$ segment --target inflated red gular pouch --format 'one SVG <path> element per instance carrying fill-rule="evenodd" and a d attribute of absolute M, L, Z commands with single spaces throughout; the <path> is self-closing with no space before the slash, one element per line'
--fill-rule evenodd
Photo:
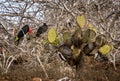
<path fill-rule="evenodd" d="M 29 35 L 32 35 L 32 29 L 33 28 L 29 27 Z"/>

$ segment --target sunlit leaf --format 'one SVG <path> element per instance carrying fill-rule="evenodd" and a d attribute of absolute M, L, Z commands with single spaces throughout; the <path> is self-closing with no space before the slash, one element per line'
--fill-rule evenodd
<path fill-rule="evenodd" d="M 57 37 L 53 43 L 50 43 L 54 46 L 56 46 L 61 42 L 61 38 Z"/>
<path fill-rule="evenodd" d="M 51 28 L 48 33 L 48 39 L 50 43 L 53 43 L 55 41 L 57 34 L 56 36 L 56 32 L 54 28 Z"/>
<path fill-rule="evenodd" d="M 99 47 L 99 52 L 104 55 L 110 53 L 110 52 L 112 49 L 112 45 L 106 45 L 102 46 L 100 49 Z"/>
<path fill-rule="evenodd" d="M 78 25 L 82 28 L 84 27 L 86 23 L 86 19 L 84 15 L 80 15 L 82 16 L 77 16 L 77 21 Z"/>
<path fill-rule="evenodd" d="M 88 28 L 92 30 L 97 33 L 97 30 L 92 23 L 89 23 L 88 26 Z"/>
<path fill-rule="evenodd" d="M 57 46 L 58 43 L 55 41 L 52 43 L 50 43 L 54 46 Z"/>

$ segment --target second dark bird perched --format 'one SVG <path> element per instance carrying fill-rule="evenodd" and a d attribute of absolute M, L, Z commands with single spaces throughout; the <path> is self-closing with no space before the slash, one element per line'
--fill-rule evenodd
<path fill-rule="evenodd" d="M 47 31 L 48 27 L 49 26 L 45 23 L 43 23 L 43 25 L 39 27 L 36 33 L 36 37 L 37 37 L 41 36 L 39 35 Z"/>

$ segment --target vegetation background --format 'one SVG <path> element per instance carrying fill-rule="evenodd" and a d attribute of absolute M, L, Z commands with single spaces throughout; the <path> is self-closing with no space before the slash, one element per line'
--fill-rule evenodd
<path fill-rule="evenodd" d="M 35 77 L 39 77 L 40 78 L 44 81 L 54 81 L 64 77 L 67 77 L 72 81 L 120 81 L 120 26 L 120 0 L 1 0 L 0 3 L 0 24 L 1 22 L 0 29 L 0 52 L 3 54 L 0 54 L 0 81 L 32 81 Z M 109 60 L 111 64 L 107 65 L 106 63 L 102 62 L 98 62 L 94 61 L 93 57 L 85 57 L 85 61 L 83 64 L 83 66 L 79 72 L 81 75 L 78 80 L 75 80 L 75 78 L 76 72 L 74 67 L 72 67 L 65 62 L 61 60 L 59 56 L 58 57 L 57 47 L 49 43 L 46 43 L 47 39 L 47 32 L 41 35 L 39 38 L 31 38 L 31 40 L 27 40 L 27 34 L 26 36 L 19 46 L 15 46 L 14 43 L 14 38 L 17 33 L 18 30 L 26 24 L 30 24 L 28 25 L 33 28 L 33 37 L 38 27 L 43 24 L 41 23 L 46 23 L 50 25 L 48 29 L 53 28 L 56 30 L 57 34 L 58 37 L 62 38 L 63 32 L 68 31 L 72 33 L 75 29 L 77 25 L 76 21 L 76 17 L 81 14 L 85 14 L 87 22 L 92 22 L 95 27 L 96 27 L 98 34 L 106 34 L 108 38 L 105 39 L 108 40 L 113 44 L 115 48 L 113 50 Z M 63 43 L 62 39 L 61 42 L 56 46 L 58 46 Z M 113 65 L 114 64 L 116 64 L 116 71 Z M 15 63 L 14 65 L 14 60 L 17 60 L 17 64 Z M 113 36 L 109 40 L 110 35 Z"/>

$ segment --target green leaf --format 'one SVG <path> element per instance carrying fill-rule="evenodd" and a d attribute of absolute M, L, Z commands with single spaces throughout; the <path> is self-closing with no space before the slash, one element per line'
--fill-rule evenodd
<path fill-rule="evenodd" d="M 59 40 L 57 39 L 52 43 L 50 43 L 54 46 L 57 46 L 59 42 Z"/>
<path fill-rule="evenodd" d="M 110 53 L 110 52 L 112 49 L 112 45 L 105 44 L 107 45 L 103 45 L 103 46 L 99 48 L 99 52 L 104 55 Z"/>
<path fill-rule="evenodd" d="M 85 43 L 89 42 L 93 42 L 96 36 L 96 32 L 95 31 L 91 29 L 87 29 L 84 33 L 82 41 Z"/>
<path fill-rule="evenodd" d="M 53 28 L 51 28 L 48 33 L 48 40 L 51 44 L 52 43 L 55 41 L 57 35 L 55 29 Z"/>
<path fill-rule="evenodd" d="M 63 33 L 63 39 L 66 40 L 67 40 L 71 38 L 71 36 L 70 32 L 67 32 Z"/>
<path fill-rule="evenodd" d="M 82 16 L 77 16 L 77 22 L 81 29 L 82 28 L 84 27 L 86 23 L 86 19 L 84 15 L 80 15 Z"/>

